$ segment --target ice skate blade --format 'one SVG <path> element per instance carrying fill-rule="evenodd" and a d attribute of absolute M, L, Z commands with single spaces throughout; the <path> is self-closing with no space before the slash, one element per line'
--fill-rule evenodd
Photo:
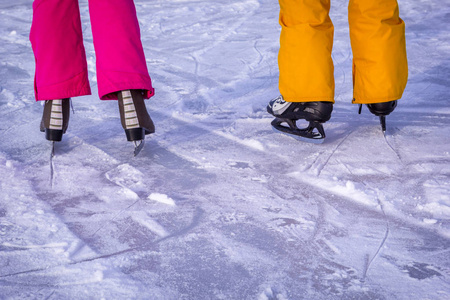
<path fill-rule="evenodd" d="M 383 116 L 378 117 L 380 118 L 380 123 L 383 134 L 385 134 L 386 130 L 386 118 L 387 117 Z"/>
<path fill-rule="evenodd" d="M 276 133 L 280 133 L 283 135 L 287 136 L 296 140 L 312 144 L 321 144 L 323 143 L 325 139 L 323 138 L 318 138 L 314 139 L 312 138 L 308 138 L 301 136 L 293 134 L 278 130 L 278 129 L 272 126 L 272 130 Z"/>
<path fill-rule="evenodd" d="M 135 148 L 134 151 L 134 156 L 136 157 L 141 151 L 144 147 L 145 143 L 145 139 L 138 141 L 134 141 Z"/>
<path fill-rule="evenodd" d="M 325 137 L 325 133 L 322 124 L 316 121 L 311 121 L 307 127 L 302 129 L 298 128 L 296 124 L 296 120 L 276 118 L 271 122 L 272 127 L 278 132 L 289 135 L 289 136 L 293 137 L 298 140 L 316 144 L 322 144 Z M 282 123 L 286 123 L 289 127 L 281 125 Z"/>
<path fill-rule="evenodd" d="M 51 141 L 51 151 L 50 158 L 52 159 L 55 155 L 55 141 Z"/>
<path fill-rule="evenodd" d="M 140 127 L 139 128 L 127 129 L 125 130 L 126 136 L 128 141 L 139 141 L 144 139 L 145 137 L 145 129 Z"/>

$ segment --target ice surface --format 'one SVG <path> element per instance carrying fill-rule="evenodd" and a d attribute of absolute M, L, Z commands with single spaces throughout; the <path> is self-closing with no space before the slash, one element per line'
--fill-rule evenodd
<path fill-rule="evenodd" d="M 115 101 L 98 101 L 95 64 L 87 1 L 79 0 L 93 95 L 74 99 L 69 129 L 62 142 L 56 144 L 53 185 L 50 184 L 50 145 L 39 131 L 42 106 L 33 100 L 34 58 L 28 38 L 32 15 L 32 0 L 0 1 L 0 299 L 389 299 L 450 299 L 450 108 L 449 104 L 450 80 L 450 6 L 447 1 L 425 0 L 412 1 L 400 0 L 400 13 L 405 21 L 409 66 L 409 82 L 403 97 L 394 113 L 387 118 L 388 130 L 385 138 L 381 132 L 378 119 L 365 109 L 360 116 L 352 103 L 351 49 L 348 34 L 346 0 L 332 0 L 331 16 L 335 26 L 334 58 L 336 83 L 336 103 L 332 119 L 324 125 L 328 137 L 322 145 L 307 144 L 272 131 L 265 105 L 278 94 L 277 54 L 279 45 L 278 2 L 265 0 L 215 1 L 194 0 L 136 1 L 145 53 L 157 95 L 146 103 L 157 128 L 138 157 L 133 157 L 133 144 L 126 142 Z"/>

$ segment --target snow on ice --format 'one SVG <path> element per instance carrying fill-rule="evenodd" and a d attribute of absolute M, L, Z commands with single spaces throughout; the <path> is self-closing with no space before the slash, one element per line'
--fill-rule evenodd
<path fill-rule="evenodd" d="M 351 54 L 347 21 L 347 1 L 332 0 L 331 16 L 335 26 L 334 58 L 336 85 L 336 104 L 331 120 L 325 124 L 327 138 L 322 145 L 307 144 L 272 131 L 270 124 L 272 117 L 265 112 L 267 102 L 278 95 L 277 53 L 279 45 L 278 2 L 265 0 L 214 1 L 194 0 L 136 0 L 144 47 L 156 94 L 147 104 L 157 130 L 138 157 L 133 157 L 133 144 L 126 142 L 115 101 L 98 101 L 95 64 L 87 0 L 79 0 L 90 79 L 94 95 L 73 99 L 74 113 L 62 142 L 57 144 L 53 163 L 54 177 L 50 185 L 50 145 L 38 129 L 43 107 L 33 99 L 34 59 L 28 37 L 32 16 L 32 0 L 1 1 L 0 8 L 0 299 L 389 299 L 450 299 L 450 108 L 449 104 L 450 70 L 450 6 L 448 1 L 424 0 L 399 0 L 401 17 L 405 20 L 409 67 L 409 81 L 404 96 L 394 113 L 387 117 L 387 137 L 381 133 L 378 119 L 365 109 L 360 116 L 352 103 Z"/>

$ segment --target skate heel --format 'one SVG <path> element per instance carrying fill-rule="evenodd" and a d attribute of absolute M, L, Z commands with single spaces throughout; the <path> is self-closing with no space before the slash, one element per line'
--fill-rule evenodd
<path fill-rule="evenodd" d="M 370 112 L 376 116 L 380 117 L 380 121 L 382 132 L 385 133 L 386 131 L 386 116 L 393 112 L 397 105 L 397 100 L 393 100 L 395 101 L 392 101 L 380 103 L 367 104 L 367 108 L 368 107 Z M 360 108 L 360 114 L 361 112 L 361 106 Z"/>
<path fill-rule="evenodd" d="M 63 130 L 58 130 L 45 128 L 45 138 L 50 141 L 58 142 L 62 140 L 63 132 Z"/>
<path fill-rule="evenodd" d="M 70 98 L 61 99 L 49 100 L 45 101 L 43 115 L 41 120 L 40 129 L 41 132 L 45 132 L 45 138 L 50 141 L 57 142 L 61 141 L 63 135 L 66 131 L 68 127 L 69 120 L 70 114 Z"/>
<path fill-rule="evenodd" d="M 140 128 L 125 129 L 125 133 L 127 138 L 127 141 L 135 141 L 144 140 L 146 131 L 144 128 L 138 127 Z"/>
<path fill-rule="evenodd" d="M 367 104 L 367 108 L 368 107 L 370 112 L 375 115 L 378 116 L 386 116 L 393 112 L 397 105 L 397 101 L 396 100 L 394 101 L 385 102 L 379 103 Z"/>

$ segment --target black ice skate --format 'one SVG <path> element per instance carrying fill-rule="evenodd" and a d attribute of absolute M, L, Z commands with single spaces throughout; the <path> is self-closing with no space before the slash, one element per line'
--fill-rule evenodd
<path fill-rule="evenodd" d="M 62 99 L 51 100 L 45 101 L 43 114 L 40 126 L 40 131 L 45 132 L 45 136 L 47 140 L 54 142 L 58 142 L 62 140 L 62 136 L 66 131 L 68 126 L 70 114 L 70 98 Z"/>
<path fill-rule="evenodd" d="M 369 111 L 380 118 L 380 122 L 383 133 L 385 133 L 386 129 L 386 116 L 393 112 L 397 105 L 397 100 L 392 101 L 379 103 L 367 104 Z M 361 113 L 362 104 L 360 107 L 359 113 Z"/>
<path fill-rule="evenodd" d="M 326 136 L 322 124 L 330 119 L 333 108 L 333 102 L 288 102 L 284 101 L 283 97 L 279 96 L 268 103 L 267 110 L 269 113 L 276 117 L 271 123 L 274 129 L 294 136 L 309 142 L 321 143 Z M 300 129 L 296 126 L 296 120 L 303 119 L 309 122 L 309 125 L 305 128 Z M 281 124 L 286 122 L 289 127 L 281 125 Z"/>
<path fill-rule="evenodd" d="M 144 146 L 145 139 L 145 135 L 150 134 L 155 132 L 155 126 L 147 111 L 144 101 L 142 90 L 126 90 L 118 93 L 118 101 L 121 120 L 122 125 L 125 131 L 126 135 L 128 141 L 133 141 L 135 145 L 134 155 L 137 156 Z"/>

